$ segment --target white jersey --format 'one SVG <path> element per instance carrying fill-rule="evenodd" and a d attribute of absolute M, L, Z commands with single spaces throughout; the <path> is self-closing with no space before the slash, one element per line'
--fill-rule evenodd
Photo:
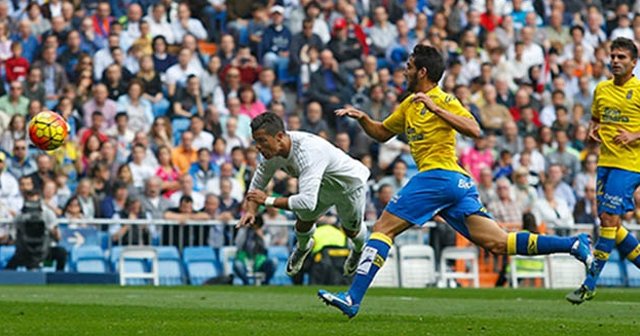
<path fill-rule="evenodd" d="M 316 209 L 319 193 L 337 193 L 344 194 L 357 189 L 365 185 L 370 175 L 369 169 L 360 162 L 352 158 L 341 150 L 322 138 L 310 133 L 292 131 L 287 133 L 291 139 L 291 150 L 287 158 L 277 156 L 259 163 L 248 190 L 258 189 L 262 191 L 279 168 L 291 176 L 298 178 L 299 193 L 288 198 L 288 207 L 292 210 L 305 210 L 310 211 Z"/>

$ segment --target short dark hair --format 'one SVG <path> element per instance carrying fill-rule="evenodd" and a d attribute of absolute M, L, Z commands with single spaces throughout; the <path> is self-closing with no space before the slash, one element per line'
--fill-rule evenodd
<path fill-rule="evenodd" d="M 279 132 L 285 132 L 284 124 L 283 120 L 279 116 L 272 112 L 268 111 L 252 119 L 251 126 L 252 134 L 263 128 L 268 135 L 275 136 Z"/>
<path fill-rule="evenodd" d="M 427 70 L 427 77 L 431 82 L 436 83 L 440 81 L 444 72 L 445 68 L 444 60 L 441 54 L 433 47 L 419 44 L 415 46 L 411 56 L 414 60 L 414 64 L 417 69 L 426 68 Z"/>
<path fill-rule="evenodd" d="M 632 59 L 637 59 L 638 57 L 638 50 L 634 42 L 631 40 L 627 38 L 621 37 L 617 37 L 612 43 L 610 48 L 611 50 L 616 49 L 621 49 L 629 51 L 631 53 Z"/>

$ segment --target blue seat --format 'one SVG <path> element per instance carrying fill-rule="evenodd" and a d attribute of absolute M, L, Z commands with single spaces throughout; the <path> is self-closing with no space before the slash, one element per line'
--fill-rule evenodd
<path fill-rule="evenodd" d="M 189 277 L 189 282 L 193 285 L 200 285 L 208 279 L 214 277 L 218 276 L 218 272 L 215 263 L 212 261 L 190 261 L 186 263 L 186 267 Z"/>
<path fill-rule="evenodd" d="M 159 246 L 155 248 L 158 254 L 158 259 L 161 260 L 180 260 L 180 255 L 178 249 L 174 246 Z"/>
<path fill-rule="evenodd" d="M 628 261 L 625 261 L 625 265 L 628 282 L 628 286 L 633 287 L 640 287 L 640 269 L 637 267 L 632 263 Z"/>
<path fill-rule="evenodd" d="M 622 264 L 620 261 L 613 260 L 606 263 L 598 279 L 597 284 L 598 286 L 602 286 L 619 287 L 624 285 L 624 277 L 623 273 Z"/>
<path fill-rule="evenodd" d="M 275 285 L 292 285 L 292 280 L 285 272 L 286 268 L 286 264 L 289 256 L 289 249 L 285 246 L 273 246 L 268 248 L 268 258 L 274 260 L 276 267 L 273 278 L 271 279 L 270 284 Z"/>
<path fill-rule="evenodd" d="M 16 247 L 12 245 L 7 245 L 9 246 L 0 246 L 0 269 L 2 269 L 7 266 L 8 261 L 12 258 L 15 253 L 15 251 Z"/>
<path fill-rule="evenodd" d="M 84 245 L 78 246 L 73 248 L 71 252 L 71 261 L 74 262 L 85 259 L 93 259 L 100 258 L 104 259 L 104 253 L 101 246 L 91 245 Z"/>
<path fill-rule="evenodd" d="M 89 258 L 90 259 L 82 259 L 77 261 L 75 265 L 76 271 L 80 273 L 107 273 L 107 267 L 104 259 L 100 258 L 93 259 Z"/>
<path fill-rule="evenodd" d="M 142 260 L 138 259 L 125 259 L 124 266 L 125 270 L 129 273 L 138 273 L 147 272 L 148 270 L 146 263 Z M 151 281 L 146 279 L 127 279 L 127 285 L 144 285 L 151 284 Z M 116 272 L 118 267 L 116 261 Z"/>
<path fill-rule="evenodd" d="M 182 266 L 178 259 L 159 259 L 158 263 L 159 273 L 159 280 L 161 285 L 184 285 L 184 280 Z"/>
<path fill-rule="evenodd" d="M 216 262 L 217 260 L 215 253 L 211 247 L 185 247 L 183 251 L 183 258 L 185 263 L 193 261 L 209 261 Z"/>

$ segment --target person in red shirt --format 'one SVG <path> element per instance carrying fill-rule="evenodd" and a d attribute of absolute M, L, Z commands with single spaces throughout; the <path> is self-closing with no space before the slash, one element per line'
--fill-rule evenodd
<path fill-rule="evenodd" d="M 22 56 L 23 49 L 22 44 L 18 41 L 14 41 L 11 45 L 12 57 L 6 60 L 5 64 L 6 72 L 6 78 L 9 83 L 17 80 L 22 82 L 26 77 L 29 70 L 29 63 L 27 59 Z"/>
<path fill-rule="evenodd" d="M 104 115 L 99 111 L 94 111 L 91 116 L 92 126 L 84 129 L 79 132 L 80 136 L 79 143 L 81 147 L 84 147 L 86 143 L 90 136 L 95 135 L 97 136 L 101 143 L 109 140 L 108 136 L 100 131 L 105 121 Z"/>
<path fill-rule="evenodd" d="M 502 22 L 502 18 L 494 12 L 494 5 L 493 0 L 486 0 L 486 10 L 480 17 L 480 24 L 485 30 L 489 32 L 493 32 Z"/>

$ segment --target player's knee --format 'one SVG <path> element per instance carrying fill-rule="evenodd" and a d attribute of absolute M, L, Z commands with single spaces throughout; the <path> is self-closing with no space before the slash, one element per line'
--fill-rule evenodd
<path fill-rule="evenodd" d="M 607 213 L 603 213 L 601 216 L 601 226 L 604 227 L 615 227 L 619 226 L 620 222 L 620 216 Z"/>
<path fill-rule="evenodd" d="M 506 241 L 492 240 L 484 243 L 482 247 L 488 250 L 493 254 L 498 255 L 503 255 L 507 254 L 507 245 Z"/>

